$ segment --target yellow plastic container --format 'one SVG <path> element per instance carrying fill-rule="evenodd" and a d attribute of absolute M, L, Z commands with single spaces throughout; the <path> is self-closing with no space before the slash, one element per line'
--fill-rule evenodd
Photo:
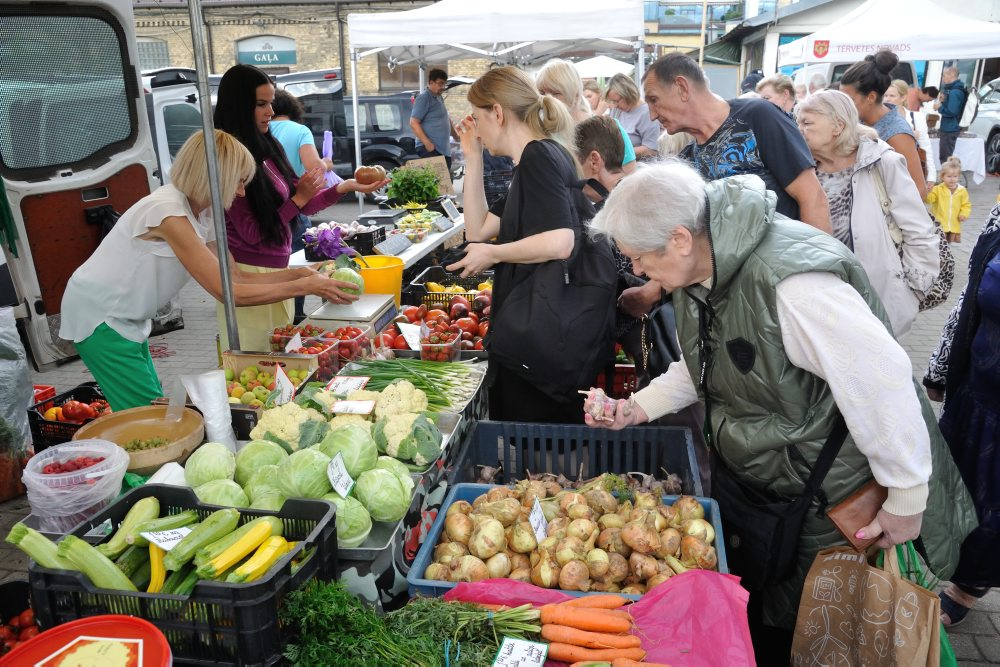
<path fill-rule="evenodd" d="M 366 293 L 381 294 L 393 294 L 397 309 L 400 305 L 404 262 L 401 258 L 392 256 L 368 255 L 363 258 L 367 265 L 360 263 L 360 272 L 364 280 Z"/>

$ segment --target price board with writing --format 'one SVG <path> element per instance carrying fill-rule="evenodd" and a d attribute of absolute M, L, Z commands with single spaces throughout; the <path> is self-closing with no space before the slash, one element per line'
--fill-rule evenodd
<path fill-rule="evenodd" d="M 380 255 L 391 256 L 396 256 L 410 248 L 413 244 L 404 234 L 397 234 L 388 237 L 385 241 L 375 245 L 373 248 L 376 253 Z"/>
<path fill-rule="evenodd" d="M 327 474 L 333 488 L 342 498 L 347 498 L 353 488 L 355 482 L 346 469 L 341 452 L 337 452 L 328 465 Z"/>
<path fill-rule="evenodd" d="M 536 497 L 531 511 L 529 515 L 529 522 L 535 534 L 537 542 L 540 543 L 547 538 L 547 521 L 545 517 L 538 498 Z"/>
<path fill-rule="evenodd" d="M 548 644 L 511 638 L 505 636 L 493 663 L 493 667 L 540 667 L 545 664 L 547 658 Z"/>
<path fill-rule="evenodd" d="M 155 544 L 165 551 L 169 551 L 191 532 L 192 528 L 188 527 L 181 527 L 175 529 L 151 532 L 142 532 L 141 535 L 151 543 Z"/>

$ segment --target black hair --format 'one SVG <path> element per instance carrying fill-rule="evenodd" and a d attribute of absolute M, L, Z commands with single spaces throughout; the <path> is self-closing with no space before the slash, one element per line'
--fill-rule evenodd
<path fill-rule="evenodd" d="M 936 98 L 940 95 L 940 90 L 934 86 L 926 86 L 920 89 L 922 92 L 932 98 Z"/>
<path fill-rule="evenodd" d="M 438 68 L 434 68 L 429 71 L 428 76 L 428 82 L 440 81 L 442 80 L 447 81 L 448 75 L 446 71 Z"/>
<path fill-rule="evenodd" d="M 262 133 L 255 124 L 254 117 L 257 102 L 256 89 L 261 85 L 273 83 L 266 73 L 251 65 L 240 64 L 232 67 L 225 73 L 219 85 L 214 120 L 215 127 L 234 135 L 253 155 L 257 168 L 253 178 L 246 186 L 246 196 L 256 221 L 261 239 L 267 245 L 276 246 L 284 244 L 291 235 L 291 226 L 281 220 L 278 211 L 283 202 L 262 163 L 268 159 L 277 167 L 289 188 L 294 193 L 295 175 L 279 142 L 269 133 Z"/>
<path fill-rule="evenodd" d="M 854 64 L 846 71 L 840 81 L 841 87 L 849 85 L 855 88 L 861 95 L 866 96 L 873 92 L 876 94 L 876 102 L 881 102 L 883 93 L 887 90 L 892 80 L 891 73 L 899 62 L 898 56 L 890 50 L 880 50 L 876 54 L 866 56 L 864 60 Z"/>
<path fill-rule="evenodd" d="M 703 71 L 693 59 L 678 52 L 674 52 L 660 58 L 653 62 L 643 77 L 643 81 L 651 74 L 655 75 L 658 80 L 665 84 L 672 85 L 678 76 L 683 76 L 699 88 L 705 88 L 707 84 Z"/>
<path fill-rule="evenodd" d="M 304 112 L 304 108 L 300 100 L 294 95 L 282 89 L 275 91 L 275 96 L 272 108 L 275 116 L 288 116 L 291 121 L 301 123 Z"/>

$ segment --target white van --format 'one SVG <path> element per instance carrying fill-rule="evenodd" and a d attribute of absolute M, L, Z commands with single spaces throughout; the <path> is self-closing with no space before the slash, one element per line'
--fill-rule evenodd
<path fill-rule="evenodd" d="M 155 176 L 156 162 L 136 64 L 138 59 L 131 0 L 6 0 L 0 7 L 0 24 L 4 25 L 4 38 L 0 43 L 0 169 L 17 234 L 16 255 L 3 247 L 15 294 L 17 323 L 35 366 L 41 370 L 76 354 L 72 345 L 58 339 L 62 295 L 72 273 L 95 251 L 102 237 L 102 226 L 112 212 L 121 213 L 160 184 Z"/>
<path fill-rule="evenodd" d="M 839 82 L 845 73 L 855 62 L 845 63 L 819 63 L 806 65 L 792 73 L 793 82 L 796 86 L 803 85 L 808 89 L 810 84 L 816 76 L 824 81 L 824 87 Z M 917 80 L 916 73 L 912 63 L 908 62 L 899 62 L 891 75 L 892 80 L 901 79 L 912 87 Z"/>

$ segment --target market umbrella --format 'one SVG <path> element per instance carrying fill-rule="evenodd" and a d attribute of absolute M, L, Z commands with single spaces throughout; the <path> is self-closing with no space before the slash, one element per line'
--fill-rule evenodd
<path fill-rule="evenodd" d="M 627 74 L 631 74 L 634 69 L 634 65 L 604 55 L 600 55 L 595 57 L 574 63 L 575 66 L 581 78 L 609 78 L 618 73 Z"/>

